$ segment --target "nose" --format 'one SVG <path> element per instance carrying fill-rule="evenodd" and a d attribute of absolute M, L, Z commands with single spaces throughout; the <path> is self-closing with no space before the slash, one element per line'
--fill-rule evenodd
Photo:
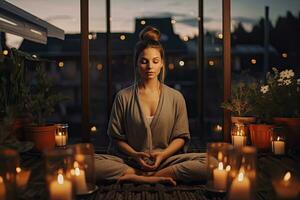
<path fill-rule="evenodd" d="M 149 69 L 153 68 L 153 63 L 149 62 L 147 66 L 148 70 Z"/>

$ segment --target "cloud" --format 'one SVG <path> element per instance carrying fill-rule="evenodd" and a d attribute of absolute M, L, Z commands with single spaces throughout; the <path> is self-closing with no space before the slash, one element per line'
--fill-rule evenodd
<path fill-rule="evenodd" d="M 142 16 L 143 14 L 143 16 L 154 17 L 154 16 L 157 17 L 171 17 L 178 18 L 187 17 L 187 15 L 182 13 L 170 12 L 143 12 Z"/>
<path fill-rule="evenodd" d="M 195 18 L 182 18 L 184 19 L 175 20 L 179 23 L 183 23 L 182 24 L 194 27 L 198 27 L 198 20 Z M 208 23 L 216 21 L 218 21 L 218 19 L 211 18 L 209 17 L 205 17 L 204 19 L 204 23 Z"/>

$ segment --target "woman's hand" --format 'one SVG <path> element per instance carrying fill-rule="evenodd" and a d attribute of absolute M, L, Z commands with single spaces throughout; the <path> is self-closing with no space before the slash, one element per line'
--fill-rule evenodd
<path fill-rule="evenodd" d="M 164 153 L 162 152 L 153 152 L 155 153 L 151 153 L 151 156 L 154 160 L 154 165 L 151 166 L 152 170 L 156 170 L 160 165 L 162 161 L 166 158 Z"/>
<path fill-rule="evenodd" d="M 135 152 L 133 155 L 133 159 L 140 165 L 142 170 L 149 171 L 151 171 L 153 167 L 145 162 L 145 158 L 146 158 L 150 159 L 151 157 L 151 155 L 147 153 L 143 152 Z"/>

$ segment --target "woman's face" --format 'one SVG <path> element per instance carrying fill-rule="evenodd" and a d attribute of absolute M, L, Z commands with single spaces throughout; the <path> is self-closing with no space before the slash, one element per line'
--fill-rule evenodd
<path fill-rule="evenodd" d="M 157 79 L 158 76 L 163 66 L 163 61 L 161 57 L 161 55 L 158 49 L 149 47 L 143 50 L 140 54 L 138 58 L 137 64 L 140 75 L 143 80 Z"/>

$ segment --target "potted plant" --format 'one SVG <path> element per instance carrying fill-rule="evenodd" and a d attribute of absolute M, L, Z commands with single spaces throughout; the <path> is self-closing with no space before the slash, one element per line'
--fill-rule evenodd
<path fill-rule="evenodd" d="M 37 66 L 36 71 L 36 76 L 35 81 L 31 88 L 32 92 L 31 99 L 27 102 L 27 106 L 30 110 L 33 116 L 32 123 L 30 126 L 25 127 L 26 137 L 29 140 L 34 142 L 36 148 L 40 151 L 42 151 L 53 148 L 55 145 L 55 125 L 47 123 L 47 118 L 53 114 L 55 110 L 55 106 L 67 98 L 59 94 L 54 91 L 52 79 L 48 77 L 45 71 L 41 66 Z"/>
<path fill-rule="evenodd" d="M 266 81 L 268 89 L 267 93 L 271 97 L 272 101 L 271 103 L 273 110 L 272 114 L 274 123 L 278 126 L 285 126 L 287 140 L 288 146 L 294 149 L 299 149 L 300 137 L 300 79 L 296 79 L 294 71 L 290 69 L 287 69 L 279 71 L 275 68 L 272 68 L 272 71 L 268 73 L 266 77 Z"/>
<path fill-rule="evenodd" d="M 235 85 L 234 85 L 231 96 L 229 100 L 222 103 L 221 106 L 223 108 L 231 111 L 232 116 L 231 117 L 231 122 L 234 123 L 239 123 L 248 124 L 253 123 L 255 122 L 255 118 L 252 113 L 253 109 L 253 98 L 252 96 L 253 92 L 256 88 L 255 83 L 250 83 L 240 82 Z"/>

